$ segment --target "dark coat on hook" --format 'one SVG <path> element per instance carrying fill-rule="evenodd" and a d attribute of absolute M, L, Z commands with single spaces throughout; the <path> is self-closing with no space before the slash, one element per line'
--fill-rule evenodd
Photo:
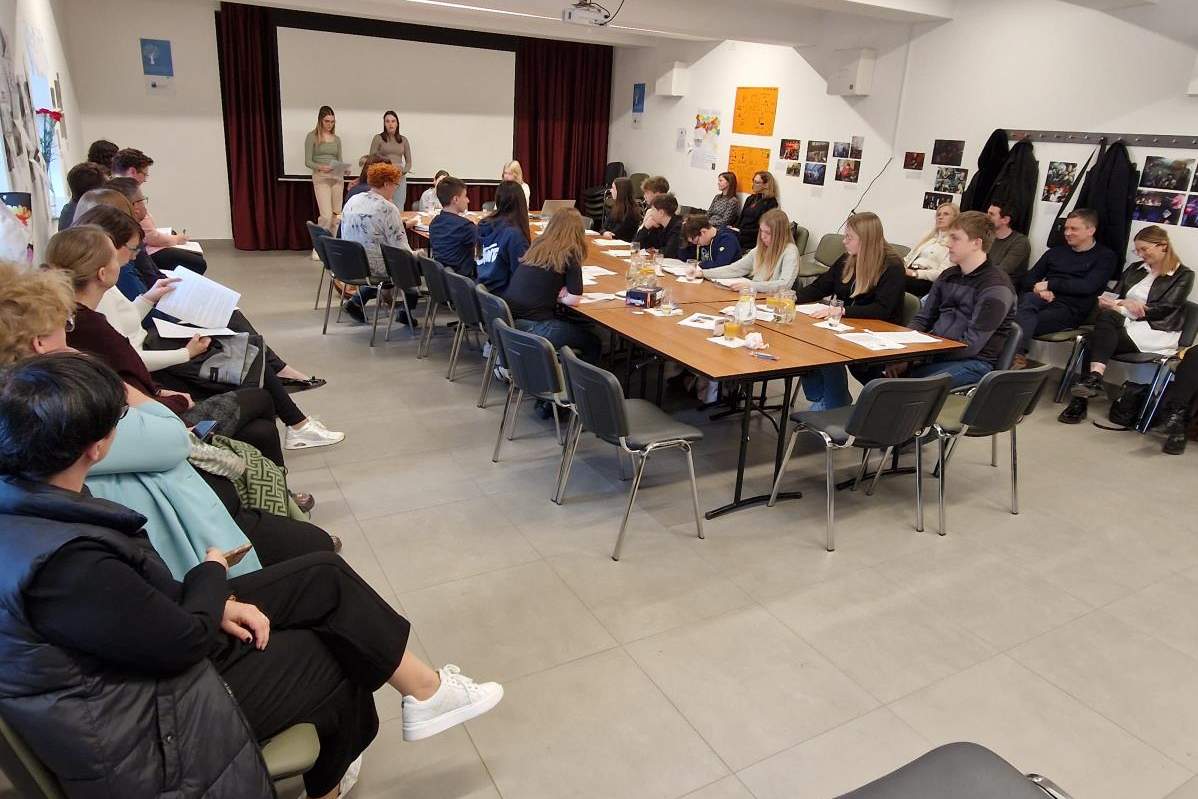
<path fill-rule="evenodd" d="M 1008 132 L 1002 129 L 997 129 L 991 134 L 978 159 L 978 168 L 963 195 L 961 205 L 961 211 L 975 210 L 985 213 L 988 209 L 992 199 L 992 190 L 1001 170 L 1009 155 Z"/>
<path fill-rule="evenodd" d="M 1139 175 L 1138 169 L 1130 157 L 1126 144 L 1121 139 L 1101 153 L 1094 167 L 1088 172 L 1077 197 L 1076 208 L 1090 208 L 1098 214 L 1097 240 L 1116 252 L 1118 267 L 1122 267 L 1127 249 Z"/>
<path fill-rule="evenodd" d="M 1013 146 L 994 183 L 990 199 L 994 201 L 1002 200 L 1010 205 L 1011 213 L 1011 227 L 1017 231 L 1026 235 L 1029 233 L 1039 177 L 1038 164 L 1031 141 L 1025 139 L 1018 142 Z"/>

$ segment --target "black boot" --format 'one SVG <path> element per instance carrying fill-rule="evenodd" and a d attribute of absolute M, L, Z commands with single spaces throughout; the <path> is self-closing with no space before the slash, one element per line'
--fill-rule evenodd
<path fill-rule="evenodd" d="M 1064 410 L 1058 415 L 1058 421 L 1067 424 L 1078 424 L 1087 418 L 1088 404 L 1088 400 L 1081 397 L 1074 397 Z"/>
<path fill-rule="evenodd" d="M 1187 432 L 1190 414 L 1185 406 L 1173 404 L 1163 407 L 1160 413 L 1163 418 L 1162 427 L 1166 437 L 1162 450 L 1165 454 L 1178 455 L 1183 454 L 1186 448 L 1187 440 Z"/>
<path fill-rule="evenodd" d="M 1078 398 L 1091 399 L 1100 396 L 1104 391 L 1103 375 L 1100 373 L 1092 371 L 1083 378 L 1076 382 L 1071 388 L 1070 392 L 1072 396 Z"/>

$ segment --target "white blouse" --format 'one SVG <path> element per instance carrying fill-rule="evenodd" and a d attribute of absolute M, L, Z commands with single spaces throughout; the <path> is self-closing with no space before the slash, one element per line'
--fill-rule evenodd
<path fill-rule="evenodd" d="M 142 325 L 142 320 L 155 308 L 143 295 L 134 301 L 130 301 L 114 286 L 106 291 L 95 310 L 102 314 L 112 327 L 127 338 L 145 364 L 148 371 L 153 372 L 175 365 L 186 363 L 192 358 L 186 348 L 159 350 L 146 350 L 144 346 L 147 336 L 147 331 Z"/>
<path fill-rule="evenodd" d="M 909 252 L 904 259 L 904 267 L 918 271 L 918 278 L 933 281 L 944 271 L 952 265 L 949 259 L 948 244 L 948 233 L 941 232 Z"/>
<path fill-rule="evenodd" d="M 1147 320 L 1137 320 L 1130 317 L 1126 309 L 1120 308 L 1125 317 L 1125 330 L 1141 352 L 1165 355 L 1174 355 L 1177 351 L 1180 338 L 1180 331 L 1168 331 L 1153 329 Z M 1147 304 L 1151 287 L 1156 278 L 1150 271 L 1147 276 L 1128 291 L 1127 298 L 1140 301 Z"/>

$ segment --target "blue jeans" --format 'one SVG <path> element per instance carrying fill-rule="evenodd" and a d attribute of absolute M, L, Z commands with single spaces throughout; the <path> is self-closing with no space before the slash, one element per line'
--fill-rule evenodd
<path fill-rule="evenodd" d="M 906 374 L 911 377 L 920 378 L 946 374 L 950 376 L 952 388 L 975 384 L 986 374 L 994 369 L 993 365 L 988 362 L 978 359 L 966 359 L 962 360 L 950 360 L 921 364 L 910 369 Z"/>
<path fill-rule="evenodd" d="M 815 371 L 804 374 L 801 378 L 801 386 L 805 396 L 811 403 L 810 410 L 815 411 L 829 410 L 851 404 L 852 398 L 848 389 L 848 376 L 844 366 L 824 366 Z"/>
<path fill-rule="evenodd" d="M 602 347 L 600 339 L 586 324 L 562 319 L 539 321 L 523 319 L 516 319 L 516 327 L 520 330 L 542 336 L 551 342 L 556 350 L 567 345 L 577 352 L 581 358 L 589 363 L 597 364 L 601 355 Z"/>

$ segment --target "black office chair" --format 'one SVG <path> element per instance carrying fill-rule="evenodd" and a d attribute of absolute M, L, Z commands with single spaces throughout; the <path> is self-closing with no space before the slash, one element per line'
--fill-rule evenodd
<path fill-rule="evenodd" d="M 485 408 L 494 374 L 497 368 L 508 369 L 497 333 L 493 330 L 493 322 L 497 319 L 501 319 L 510 327 L 516 327 L 509 306 L 502 298 L 489 292 L 483 284 L 477 284 L 475 289 L 481 314 L 483 328 L 487 335 L 491 348 L 486 364 L 483 382 L 477 407 Z"/>
<path fill-rule="evenodd" d="M 920 298 L 910 293 L 904 293 L 901 323 L 904 327 L 909 327 L 921 308 L 921 303 Z"/>
<path fill-rule="evenodd" d="M 691 451 L 693 442 L 702 440 L 703 434 L 699 429 L 675 420 L 651 402 L 641 399 L 625 399 L 619 381 L 611 373 L 583 361 L 575 355 L 569 347 L 562 347 L 561 356 L 575 410 L 575 415 L 567 432 L 567 443 L 557 502 L 563 499 L 570 468 L 583 429 L 593 433 L 600 439 L 617 446 L 634 460 L 634 472 L 631 489 L 612 556 L 618 562 L 624 540 L 629 516 L 649 458 L 654 452 L 669 448 L 679 448 L 685 453 L 690 477 L 697 533 L 701 540 L 704 536 L 695 473 Z"/>
<path fill-rule="evenodd" d="M 452 308 L 445 277 L 445 268 L 437 261 L 426 256 L 419 256 L 418 260 L 428 293 L 425 317 L 423 321 L 424 329 L 416 357 L 421 358 L 427 357 L 435 327 L 437 313 L 443 308 Z"/>
<path fill-rule="evenodd" d="M 402 305 L 411 337 L 416 337 L 415 309 L 409 302 L 407 292 L 419 292 L 421 282 L 419 262 L 417 257 L 412 251 L 381 244 L 382 255 L 392 289 L 387 311 L 388 319 L 385 341 L 389 341 L 394 320 L 397 301 Z"/>
<path fill-rule="evenodd" d="M 495 201 L 488 201 L 483 203 L 481 209 L 483 213 L 490 213 L 495 211 L 497 207 Z"/>
<path fill-rule="evenodd" d="M 361 288 L 366 287 L 381 287 L 385 281 L 372 276 L 364 247 L 358 242 L 328 237 L 323 240 L 323 246 L 327 254 L 332 275 L 343 283 Z M 334 286 L 330 280 L 326 301 L 326 311 L 322 334 L 327 332 L 327 326 Z M 374 346 L 381 303 L 376 303 L 370 342 L 370 347 Z M 340 321 L 342 308 L 340 306 L 336 321 Z M 365 314 L 365 304 L 362 310 Z"/>
<path fill-rule="evenodd" d="M 625 166 L 623 162 L 608 162 L 605 168 L 603 186 L 605 189 L 613 183 L 616 178 L 626 176 Z"/>
<path fill-rule="evenodd" d="M 454 379 L 457 365 L 468 332 L 482 330 L 482 318 L 474 280 L 458 274 L 451 269 L 445 269 L 443 273 L 448 294 L 459 320 L 451 348 L 447 377 L 452 383 Z"/>
<path fill-rule="evenodd" d="M 1137 352 L 1112 356 L 1112 360 L 1131 365 L 1140 364 L 1157 364 L 1146 395 L 1137 417 L 1137 430 L 1141 433 L 1147 433 L 1166 388 L 1174 375 L 1170 365 L 1177 360 L 1176 356 Z M 1198 303 L 1188 301 L 1185 308 L 1183 326 L 1179 339 L 1179 348 L 1183 349 L 1193 346 L 1198 334 Z"/>
<path fill-rule="evenodd" d="M 314 303 L 314 310 L 319 309 L 319 299 L 323 286 L 326 271 L 329 271 L 328 259 L 323 247 L 323 239 L 331 236 L 327 229 L 308 220 L 306 227 L 309 233 L 313 249 L 317 254 L 321 264 L 318 286 Z"/>
<path fill-rule="evenodd" d="M 908 764 L 858 789 L 842 795 L 837 799 L 1070 799 L 1069 795 L 1051 781 L 1037 774 L 1024 774 L 995 753 L 975 743 L 958 742 L 940 746 Z"/>
<path fill-rule="evenodd" d="M 923 532 L 922 448 L 917 442 L 931 430 L 949 392 L 950 379 L 946 374 L 928 378 L 881 378 L 868 382 L 854 405 L 818 412 L 805 411 L 793 413 L 790 418 L 798 425 L 790 438 L 768 505 L 774 506 L 787 467 L 800 433 L 809 432 L 819 436 L 824 441 L 827 501 L 826 549 L 830 552 L 835 550 L 834 531 L 835 486 L 834 477 L 834 452 L 856 446 L 864 450 L 859 480 L 864 471 L 870 449 L 884 449 L 883 464 L 893 448 L 916 439 L 916 530 Z M 944 454 L 944 440 L 939 438 L 941 462 Z"/>
<path fill-rule="evenodd" d="M 516 419 L 521 403 L 527 397 L 552 403 L 557 441 L 563 445 L 563 455 L 552 497 L 557 502 L 564 471 L 566 436 L 562 435 L 558 410 L 564 410 L 573 414 L 573 407 L 569 400 L 566 380 L 552 344 L 544 337 L 512 327 L 503 319 L 495 318 L 491 323 L 508 366 L 510 378 L 508 390 L 492 460 L 497 463 L 505 432 L 508 440 L 514 439 Z"/>

